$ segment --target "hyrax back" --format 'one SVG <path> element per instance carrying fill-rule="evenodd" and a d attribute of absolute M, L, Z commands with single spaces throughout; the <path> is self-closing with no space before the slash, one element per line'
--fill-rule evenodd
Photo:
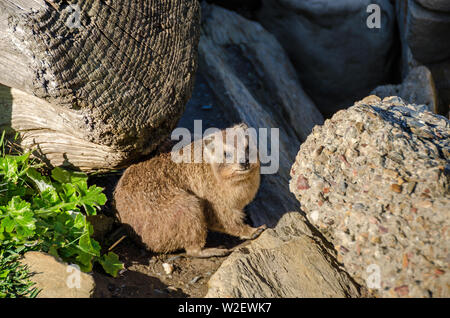
<path fill-rule="evenodd" d="M 247 126 L 242 124 L 227 130 L 229 133 L 244 132 L 244 138 L 231 138 L 232 141 L 226 139 L 225 130 L 207 137 L 199 145 L 204 159 L 199 162 L 180 162 L 174 159 L 174 153 L 164 153 L 144 162 L 130 166 L 124 173 L 116 187 L 114 195 L 115 206 L 121 222 L 130 226 L 148 248 L 156 252 L 169 252 L 184 248 L 188 255 L 203 257 L 227 255 L 229 251 L 222 249 L 204 249 L 208 229 L 222 232 L 245 239 L 253 239 L 263 231 L 266 227 L 253 228 L 245 224 L 243 208 L 254 199 L 260 184 L 260 164 L 258 158 L 251 160 Z M 194 154 L 200 143 L 194 143 L 182 149 L 183 155 L 190 153 L 192 161 L 196 158 Z"/>

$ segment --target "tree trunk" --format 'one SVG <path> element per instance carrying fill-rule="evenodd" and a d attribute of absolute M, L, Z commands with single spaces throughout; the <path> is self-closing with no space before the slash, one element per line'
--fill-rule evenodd
<path fill-rule="evenodd" d="M 197 46 L 199 34 L 200 12 L 198 0 L 138 0 L 134 1 L 90 0 L 74 0 L 69 2 L 60 0 L 0 0 L 0 84 L 6 85 L 0 88 L 0 128 L 9 128 L 20 132 L 23 146 L 38 146 L 38 153 L 52 165 L 70 165 L 86 171 L 112 169 L 124 166 L 141 155 L 149 153 L 167 136 L 177 123 L 191 94 L 197 63 Z"/>

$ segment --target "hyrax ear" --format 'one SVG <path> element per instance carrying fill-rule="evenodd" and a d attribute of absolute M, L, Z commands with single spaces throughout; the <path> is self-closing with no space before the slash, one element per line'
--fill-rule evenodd
<path fill-rule="evenodd" d="M 213 144 L 215 139 L 215 135 L 213 134 L 207 136 L 203 139 L 203 143 L 205 147 L 206 148 L 210 149 L 213 148 Z"/>
<path fill-rule="evenodd" d="M 245 123 L 241 123 L 236 125 L 232 128 L 235 129 L 240 129 L 247 130 L 249 128 L 247 124 Z"/>
<path fill-rule="evenodd" d="M 204 159 L 209 163 L 217 162 L 218 158 L 219 158 L 221 153 L 222 153 L 222 147 L 223 147 L 221 142 L 222 135 L 220 131 L 218 133 L 214 133 L 206 136 L 203 139 L 203 148 Z M 219 138 L 218 140 L 215 138 Z"/>

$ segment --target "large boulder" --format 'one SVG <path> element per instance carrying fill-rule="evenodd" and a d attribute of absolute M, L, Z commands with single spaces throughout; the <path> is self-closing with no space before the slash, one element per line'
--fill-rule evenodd
<path fill-rule="evenodd" d="M 0 0 L 0 85 L 0 111 L 1 117 L 0 126 L 20 133 L 23 146 L 36 148 L 36 153 L 49 164 L 71 166 L 83 170 L 107 170 L 125 166 L 130 162 L 153 150 L 168 136 L 182 114 L 186 103 L 190 97 L 197 63 L 197 47 L 199 35 L 200 10 L 198 0 L 110 1 L 85 0 L 63 1 L 26 0 L 10 1 Z"/>
<path fill-rule="evenodd" d="M 255 17 L 255 11 L 260 8 L 261 4 L 261 0 L 206 0 L 207 3 L 211 3 L 226 8 L 226 9 L 235 11 L 239 14 L 247 18 L 254 19 Z M 206 1 L 202 0 L 200 1 Z"/>
<path fill-rule="evenodd" d="M 417 0 L 418 3 L 422 5 L 422 6 L 432 10 L 446 12 L 450 12 L 450 2 L 447 0 Z"/>
<path fill-rule="evenodd" d="M 257 129 L 268 129 L 268 138 L 272 133 L 271 129 L 277 130 L 279 138 L 268 139 L 268 152 L 264 154 L 260 151 L 261 161 L 269 159 L 267 155 L 271 154 L 273 171 L 264 175 L 259 198 L 254 201 L 249 210 L 250 217 L 255 224 L 271 224 L 277 221 L 281 213 L 295 209 L 297 204 L 288 189 L 289 171 L 301 141 L 306 139 L 314 125 L 323 123 L 323 117 L 302 88 L 295 71 L 286 53 L 273 35 L 268 32 L 258 23 L 247 19 L 234 12 L 217 6 L 205 4 L 202 8 L 202 31 L 199 46 L 199 68 L 215 95 L 219 106 L 237 122 L 242 121 Z M 268 166 L 269 162 L 264 162 L 263 166 Z"/>
<path fill-rule="evenodd" d="M 446 117 L 450 119 L 450 59 L 444 62 L 427 65 L 432 73 L 436 89 L 438 93 L 439 102 L 438 107 L 437 113 L 448 116 Z"/>
<path fill-rule="evenodd" d="M 21 263 L 27 266 L 31 274 L 30 280 L 36 284 L 32 287 L 36 287 L 40 291 L 37 298 L 87 298 L 92 297 L 95 287 L 94 279 L 91 275 L 80 271 L 78 267 L 59 261 L 52 256 L 41 252 L 26 252 Z"/>
<path fill-rule="evenodd" d="M 301 147 L 291 171 L 290 189 L 297 197 L 312 223 L 320 229 L 339 251 L 339 260 L 343 262 L 347 271 L 361 284 L 366 283 L 383 297 L 449 297 L 449 244 L 450 196 L 449 186 L 450 164 L 450 122 L 445 118 L 426 111 L 424 106 L 410 105 L 398 97 L 389 97 L 382 100 L 375 96 L 369 96 L 347 110 L 338 112 L 322 126 L 317 126 Z"/>
<path fill-rule="evenodd" d="M 397 58 L 395 40 L 395 16 L 394 9 L 389 0 L 346 0 L 342 1 L 328 0 L 309 1 L 295 0 L 263 0 L 263 7 L 258 13 L 258 19 L 263 26 L 277 37 L 289 55 L 298 73 L 306 92 L 310 95 L 317 106 L 325 116 L 330 116 L 336 111 L 367 95 L 376 86 L 392 81 L 393 68 Z M 380 28 L 369 28 L 366 22 L 372 12 L 367 12 L 370 4 L 377 4 L 380 9 Z"/>
<path fill-rule="evenodd" d="M 450 102 L 450 43 L 447 36 L 450 32 L 450 2 L 443 0 L 402 0 L 396 2 L 396 10 L 402 46 L 402 76 L 406 77 L 411 70 L 418 65 L 423 64 L 427 66 L 432 73 L 436 87 L 439 96 L 438 105 L 436 112 L 443 114 L 448 114 Z"/>
<path fill-rule="evenodd" d="M 338 265 L 331 251 L 324 247 L 308 226 L 304 217 L 299 212 L 291 212 L 284 215 L 274 229 L 267 230 L 257 239 L 249 245 L 239 248 L 228 257 L 217 271 L 213 274 L 208 283 L 209 288 L 206 297 L 234 298 L 239 297 L 251 298 L 256 297 L 272 298 L 277 297 L 318 297 L 322 298 L 339 297 L 361 297 L 359 287 Z"/>
<path fill-rule="evenodd" d="M 427 109 L 432 112 L 438 112 L 438 97 L 432 75 L 429 69 L 425 66 L 421 65 L 411 69 L 408 75 L 400 85 L 383 85 L 378 87 L 371 92 L 371 95 L 376 95 L 381 98 L 392 96 L 399 96 L 410 104 L 426 105 Z"/>
<path fill-rule="evenodd" d="M 448 33 L 450 30 L 450 12 L 433 9 L 422 6 L 420 2 L 431 4 L 431 1 L 403 0 L 396 5 L 400 8 L 400 14 L 399 22 L 402 35 L 406 40 L 409 47 L 415 59 L 424 64 L 436 63 L 450 58 L 450 41 L 448 41 Z"/>

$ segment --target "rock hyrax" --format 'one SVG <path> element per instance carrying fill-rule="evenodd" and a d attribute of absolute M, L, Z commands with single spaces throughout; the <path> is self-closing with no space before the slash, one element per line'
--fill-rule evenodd
<path fill-rule="evenodd" d="M 265 229 L 265 225 L 255 229 L 244 223 L 244 207 L 254 199 L 260 184 L 260 163 L 257 154 L 251 158 L 252 144 L 248 132 L 248 128 L 244 123 L 225 130 L 219 131 L 182 148 L 178 154 L 184 155 L 190 153 L 193 161 L 195 149 L 199 149 L 204 158 L 198 162 L 181 162 L 173 159 L 175 151 L 164 153 L 143 162 L 130 166 L 124 173 L 116 187 L 114 194 L 115 207 L 121 222 L 130 226 L 147 248 L 153 251 L 165 253 L 185 248 L 187 255 L 198 257 L 224 256 L 230 252 L 226 249 L 212 248 L 204 248 L 208 229 L 225 233 L 245 239 L 254 239 Z M 236 138 L 225 138 L 230 133 L 236 133 Z"/>

